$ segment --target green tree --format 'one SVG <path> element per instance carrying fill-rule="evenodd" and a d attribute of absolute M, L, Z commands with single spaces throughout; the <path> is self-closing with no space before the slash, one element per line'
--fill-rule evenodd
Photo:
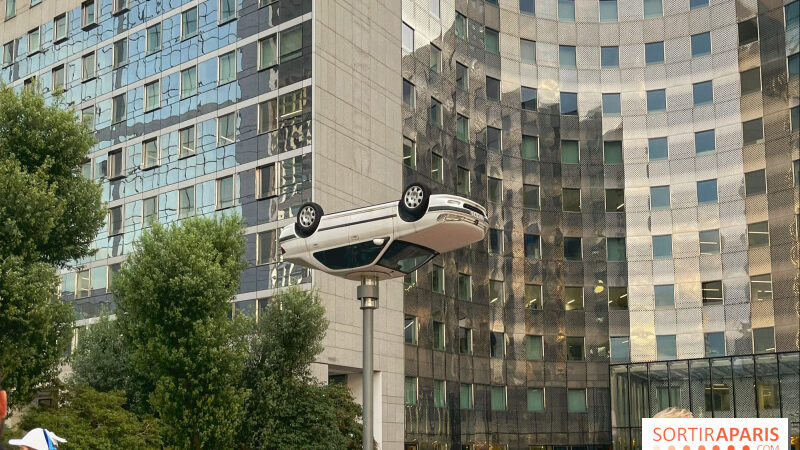
<path fill-rule="evenodd" d="M 311 377 L 310 365 L 322 350 L 321 343 L 328 325 L 319 296 L 315 293 L 292 288 L 278 294 L 262 313 L 254 335 L 250 339 L 251 346 L 243 377 L 245 387 L 252 391 L 247 404 L 247 413 L 239 439 L 246 447 L 254 449 L 283 448 L 325 449 L 330 448 L 356 448 L 361 442 L 360 406 L 355 403 L 347 387 L 342 385 L 323 385 Z"/>
<path fill-rule="evenodd" d="M 247 391 L 239 386 L 243 363 L 247 350 L 245 320 L 228 320 L 230 301 L 238 291 L 240 275 L 246 264 L 243 257 L 245 247 L 241 218 L 225 216 L 218 218 L 196 218 L 183 220 L 181 224 L 166 227 L 156 224 L 142 235 L 115 278 L 112 288 L 117 302 L 117 321 L 127 347 L 133 369 L 153 386 L 149 401 L 154 411 L 168 429 L 164 439 L 180 448 L 227 448 L 233 445 L 236 431 L 241 423 Z"/>
<path fill-rule="evenodd" d="M 63 394 L 56 407 L 40 406 L 27 411 L 22 417 L 19 428 L 25 431 L 39 426 L 53 431 L 61 437 L 65 438 L 67 442 L 59 445 L 59 450 L 88 450 L 117 448 L 122 449 L 147 449 L 160 448 L 162 444 L 161 433 L 162 427 L 159 421 L 151 416 L 140 417 L 124 409 L 125 393 L 121 391 L 114 391 L 102 393 L 86 386 L 72 388 Z"/>
<path fill-rule="evenodd" d="M 101 201 L 101 189 L 96 183 L 82 177 L 79 170 L 94 140 L 86 126 L 77 122 L 75 112 L 64 108 L 58 99 L 48 106 L 37 89 L 25 89 L 19 94 L 9 87 L 0 87 L 0 212 L 0 340 L 0 386 L 8 390 L 11 405 L 24 404 L 38 388 L 52 380 L 68 345 L 73 315 L 70 307 L 54 300 L 59 282 L 56 269 L 91 254 L 91 244 L 96 232 L 103 223 L 106 212 Z"/>

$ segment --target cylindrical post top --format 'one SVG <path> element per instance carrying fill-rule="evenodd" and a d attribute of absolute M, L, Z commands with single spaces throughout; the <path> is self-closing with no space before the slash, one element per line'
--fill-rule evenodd
<path fill-rule="evenodd" d="M 379 287 L 377 277 L 371 276 L 362 276 L 361 279 L 362 284 L 357 287 L 357 296 L 361 301 L 361 309 L 378 309 Z"/>

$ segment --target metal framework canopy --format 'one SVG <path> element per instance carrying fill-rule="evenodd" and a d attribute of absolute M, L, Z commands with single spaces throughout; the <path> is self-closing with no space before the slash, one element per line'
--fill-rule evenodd
<path fill-rule="evenodd" d="M 406 188 L 400 200 L 326 215 L 317 203 L 307 203 L 301 206 L 295 223 L 282 228 L 279 240 L 284 260 L 348 279 L 357 281 L 366 276 L 382 280 L 400 277 L 412 272 L 429 261 L 438 254 L 466 246 L 483 239 L 488 229 L 488 221 L 485 209 L 476 203 L 461 197 L 450 195 L 432 195 L 425 186 L 415 183 Z"/>

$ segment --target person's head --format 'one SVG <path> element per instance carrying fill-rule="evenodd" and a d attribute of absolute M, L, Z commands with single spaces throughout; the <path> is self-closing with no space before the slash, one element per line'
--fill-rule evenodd
<path fill-rule="evenodd" d="M 693 414 L 689 411 L 685 409 L 673 407 L 668 408 L 663 410 L 652 417 L 655 418 L 693 418 Z"/>

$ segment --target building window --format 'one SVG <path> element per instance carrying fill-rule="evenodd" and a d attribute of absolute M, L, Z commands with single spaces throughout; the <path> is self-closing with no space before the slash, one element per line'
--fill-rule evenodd
<path fill-rule="evenodd" d="M 768 221 L 761 221 L 763 222 L 752 223 L 747 226 L 748 246 L 750 248 L 769 246 L 769 236 Z"/>
<path fill-rule="evenodd" d="M 408 108 L 413 110 L 415 105 L 415 87 L 412 83 L 405 79 L 403 79 L 403 102 L 404 106 L 408 107 Z"/>
<path fill-rule="evenodd" d="M 705 333 L 704 339 L 705 343 L 705 357 L 711 357 L 726 356 L 725 347 L 724 332 L 714 332 L 712 333 Z"/>
<path fill-rule="evenodd" d="M 433 346 L 434 350 L 445 350 L 446 343 L 445 334 L 445 325 L 443 322 L 433 321 Z"/>
<path fill-rule="evenodd" d="M 410 315 L 405 315 L 404 326 L 404 341 L 406 344 L 417 345 L 417 317 Z"/>
<path fill-rule="evenodd" d="M 762 118 L 759 118 L 744 122 L 743 122 L 742 126 L 743 140 L 743 144 L 747 145 L 760 142 L 763 140 L 763 123 Z"/>
<path fill-rule="evenodd" d="M 414 141 L 404 136 L 403 141 L 403 161 L 404 165 L 412 169 L 416 169 L 416 146 Z"/>
<path fill-rule="evenodd" d="M 491 386 L 491 409 L 494 411 L 502 411 L 506 410 L 506 386 Z"/>
<path fill-rule="evenodd" d="M 793 162 L 793 171 L 794 185 L 796 186 L 800 186 L 800 160 L 796 160 L 794 161 Z M 795 111 L 799 109 L 796 107 L 792 109 Z"/>
<path fill-rule="evenodd" d="M 458 300 L 465 301 L 472 301 L 472 293 L 471 276 L 466 274 L 459 273 L 457 280 L 457 296 Z"/>
<path fill-rule="evenodd" d="M 470 184 L 470 171 L 464 167 L 458 166 L 456 174 L 456 194 L 464 196 L 469 196 L 471 187 Z"/>
<path fill-rule="evenodd" d="M 569 286 L 564 288 L 565 309 L 569 311 L 570 310 L 583 310 L 584 306 L 583 291 L 583 286 L 577 286 L 569 287 Z"/>
<path fill-rule="evenodd" d="M 54 43 L 59 42 L 67 38 L 68 34 L 68 25 L 66 13 L 61 15 L 54 17 Z"/>
<path fill-rule="evenodd" d="M 114 179 L 120 177 L 124 175 L 123 158 L 122 150 L 118 149 L 108 153 L 107 168 L 108 174 L 108 179 Z"/>
<path fill-rule="evenodd" d="M 541 242 L 540 235 L 534 234 L 524 234 L 524 252 L 526 258 L 535 259 L 541 259 Z"/>
<path fill-rule="evenodd" d="M 628 299 L 627 288 L 623 286 L 617 287 L 610 286 L 608 289 L 608 306 L 610 310 L 628 310 Z"/>
<path fill-rule="evenodd" d="M 574 261 L 578 261 L 582 260 L 581 237 L 564 237 L 564 256 L 566 260 Z"/>
<path fill-rule="evenodd" d="M 538 93 L 536 89 L 522 86 L 520 91 L 521 95 L 521 108 L 525 110 L 536 111 L 538 107 L 537 105 L 538 99 Z"/>
<path fill-rule="evenodd" d="M 579 145 L 578 141 L 570 140 L 562 140 L 560 144 L 561 152 L 561 162 L 565 164 L 575 164 L 579 163 L 580 156 L 579 149 Z"/>
<path fill-rule="evenodd" d="M 537 210 L 540 209 L 540 189 L 538 185 L 523 184 L 523 207 L 525 208 Z"/>
<path fill-rule="evenodd" d="M 6 0 L 5 20 L 7 20 L 15 16 L 16 12 L 16 0 Z"/>
<path fill-rule="evenodd" d="M 109 236 L 113 236 L 121 234 L 124 232 L 124 219 L 122 206 L 118 206 L 109 209 L 108 230 Z"/>
<path fill-rule="evenodd" d="M 429 68 L 432 73 L 440 74 L 442 69 L 442 56 L 441 49 L 431 44 L 430 49 L 430 55 Z"/>
<path fill-rule="evenodd" d="M 718 195 L 717 194 L 717 181 L 718 180 L 714 179 L 697 182 L 698 203 L 702 204 L 705 203 L 713 203 L 717 202 Z"/>
<path fill-rule="evenodd" d="M 460 409 L 473 409 L 473 388 L 471 384 L 461 384 L 459 387 Z"/>
<path fill-rule="evenodd" d="M 123 38 L 113 43 L 113 62 L 112 67 L 115 69 L 121 67 L 127 63 L 128 55 L 127 57 L 128 49 L 128 42 L 127 38 Z"/>
<path fill-rule="evenodd" d="M 672 360 L 677 358 L 676 335 L 660 335 L 656 336 L 657 352 L 657 360 Z"/>
<path fill-rule="evenodd" d="M 286 62 L 302 56 L 303 52 L 303 34 L 302 25 L 298 25 L 287 30 L 281 31 L 279 35 L 280 62 Z"/>
<path fill-rule="evenodd" d="M 745 187 L 746 197 L 762 194 L 766 192 L 766 187 L 765 170 L 761 169 L 751 172 L 745 173 Z"/>
<path fill-rule="evenodd" d="M 158 221 L 158 196 L 154 196 L 147 198 L 143 199 L 142 206 L 142 222 L 145 227 L 149 226 Z"/>
<path fill-rule="evenodd" d="M 785 29 L 787 30 L 795 28 L 800 26 L 800 2 L 794 1 L 784 6 L 785 22 Z"/>
<path fill-rule="evenodd" d="M 521 153 L 521 158 L 524 160 L 539 161 L 538 137 L 536 136 L 526 135 L 522 134 Z"/>
<path fill-rule="evenodd" d="M 648 147 L 649 159 L 650 161 L 663 160 L 668 159 L 668 137 L 661 137 L 659 138 L 652 138 L 648 139 Z"/>
<path fill-rule="evenodd" d="M 275 162 L 258 168 L 257 171 L 256 183 L 257 189 L 256 195 L 258 199 L 272 197 L 276 196 L 278 187 L 276 173 L 276 169 Z"/>
<path fill-rule="evenodd" d="M 718 229 L 710 230 L 700 231 L 699 234 L 700 254 L 703 255 L 720 254 L 720 238 Z"/>
<path fill-rule="evenodd" d="M 644 18 L 659 17 L 663 15 L 663 9 L 661 0 L 644 0 Z"/>
<path fill-rule="evenodd" d="M 751 43 L 757 41 L 759 38 L 759 32 L 757 18 L 753 16 L 753 18 L 738 23 L 738 29 L 739 45 L 743 45 Z"/>
<path fill-rule="evenodd" d="M 236 15 L 236 0 L 219 0 L 219 23 L 223 23 L 228 21 L 234 19 Z"/>
<path fill-rule="evenodd" d="M 703 305 L 713 305 L 722 304 L 724 300 L 722 281 L 719 280 L 715 281 L 701 282 L 701 292 Z"/>
<path fill-rule="evenodd" d="M 162 45 L 162 27 L 161 23 L 153 25 L 147 28 L 146 33 L 146 53 L 150 54 L 160 50 Z"/>
<path fill-rule="evenodd" d="M 82 27 L 88 27 L 97 24 L 96 15 L 96 7 L 94 1 L 87 1 L 82 4 L 81 13 L 82 11 Z"/>
<path fill-rule="evenodd" d="M 489 304 L 497 304 L 502 306 L 505 302 L 504 287 L 504 282 L 501 280 L 489 280 Z"/>
<path fill-rule="evenodd" d="M 192 37 L 196 35 L 198 31 L 198 12 L 196 7 L 185 11 L 181 15 L 181 40 L 186 39 Z"/>
<path fill-rule="evenodd" d="M 763 274 L 761 275 L 754 275 L 750 277 L 750 297 L 751 301 L 773 300 L 771 274 Z"/>
<path fill-rule="evenodd" d="M 670 206 L 670 186 L 658 186 L 650 188 L 650 210 L 664 209 L 668 209 Z"/>
<path fill-rule="evenodd" d="M 55 91 L 64 90 L 67 88 L 65 87 L 66 71 L 64 65 L 60 65 L 54 68 L 53 68 L 51 73 L 52 79 L 52 90 Z"/>
<path fill-rule="evenodd" d="M 402 46 L 403 50 L 410 52 L 414 52 L 414 29 L 404 22 L 402 24 Z"/>
<path fill-rule="evenodd" d="M 666 308 L 672 308 L 675 306 L 674 301 L 674 285 L 671 284 L 667 285 L 654 285 L 654 293 L 655 305 L 657 309 Z"/>
<path fill-rule="evenodd" d="M 536 45 L 535 41 L 524 39 L 520 39 L 521 62 L 528 64 L 536 64 Z"/>
<path fill-rule="evenodd" d="M 216 203 L 216 209 L 224 209 L 233 206 L 235 201 L 234 178 L 232 175 L 218 179 L 216 182 L 216 190 L 217 194 Z"/>
<path fill-rule="evenodd" d="M 698 106 L 713 103 L 713 88 L 712 81 L 707 81 L 693 84 L 693 96 L 694 106 Z"/>
<path fill-rule="evenodd" d="M 717 411 L 719 412 L 730 411 L 731 407 L 731 394 L 730 387 L 725 383 L 715 383 L 706 385 L 705 389 L 704 404 L 706 411 Z"/>
<path fill-rule="evenodd" d="M 520 0 L 519 2 L 520 8 L 520 12 L 524 14 L 533 15 L 535 15 L 535 0 Z"/>
<path fill-rule="evenodd" d="M 780 404 L 778 399 L 779 387 L 778 383 L 771 381 L 759 381 L 756 383 L 756 387 L 758 406 L 758 410 L 761 411 L 771 409 L 778 409 Z"/>
<path fill-rule="evenodd" d="M 456 123 L 456 138 L 464 142 L 469 142 L 469 118 L 459 114 L 457 114 Z"/>
<path fill-rule="evenodd" d="M 90 270 L 86 270 L 78 271 L 76 274 L 76 283 L 75 298 L 83 298 L 91 296 L 91 275 Z"/>
<path fill-rule="evenodd" d="M 544 411 L 544 388 L 527 388 L 527 410 L 530 412 L 539 412 Z"/>
<path fill-rule="evenodd" d="M 485 30 L 485 51 L 495 54 L 499 54 L 499 32 L 490 28 L 486 27 Z"/>
<path fill-rule="evenodd" d="M 671 235 L 658 235 L 656 236 L 652 236 L 652 240 L 653 258 L 657 259 L 672 258 L 672 239 Z"/>
<path fill-rule="evenodd" d="M 183 99 L 197 94 L 197 65 L 189 68 L 185 69 L 180 72 L 180 98 Z"/>
<path fill-rule="evenodd" d="M 127 108 L 126 98 L 126 94 L 121 94 L 112 98 L 112 124 L 118 123 L 126 120 Z"/>
<path fill-rule="evenodd" d="M 161 99 L 160 79 L 145 85 L 145 112 L 150 111 L 156 109 L 160 107 Z"/>
<path fill-rule="evenodd" d="M 218 117 L 217 124 L 217 146 L 223 146 L 235 142 L 235 136 L 236 126 L 235 113 L 230 113 L 225 115 Z"/>
<path fill-rule="evenodd" d="M 40 38 L 40 30 L 38 27 L 28 32 L 27 38 L 28 40 L 28 55 L 30 55 L 40 51 L 41 47 Z"/>
<path fill-rule="evenodd" d="M 619 67 L 619 46 L 601 46 L 601 68 L 614 68 Z"/>
<path fill-rule="evenodd" d="M 581 200 L 580 189 L 570 188 L 562 188 L 562 210 L 565 211 L 575 212 L 580 211 L 581 207 Z"/>
<path fill-rule="evenodd" d="M 415 377 L 406 376 L 405 379 L 405 397 L 404 395 L 406 405 L 415 405 L 417 402 L 417 378 Z"/>
<path fill-rule="evenodd" d="M 487 99 L 499 101 L 501 95 L 500 80 L 492 77 L 486 76 L 486 95 Z"/>
<path fill-rule="evenodd" d="M 741 94 L 743 95 L 748 94 L 754 92 L 761 92 L 761 78 L 760 67 L 756 67 L 740 73 L 741 89 Z"/>
<path fill-rule="evenodd" d="M 128 9 L 128 0 L 113 0 L 113 12 L 114 14 L 118 14 Z"/>
<path fill-rule="evenodd" d="M 630 359 L 630 340 L 629 336 L 622 336 L 618 337 L 610 337 L 610 351 L 611 349 L 610 359 L 612 362 L 629 361 Z"/>
<path fill-rule="evenodd" d="M 710 32 L 696 34 L 691 36 L 691 54 L 693 58 L 697 57 L 711 54 L 711 39 Z"/>
<path fill-rule="evenodd" d="M 467 19 L 462 13 L 456 12 L 454 24 L 454 32 L 456 36 L 462 39 L 467 40 Z M 403 24 L 404 25 L 403 32 L 403 43 L 405 49 L 406 39 L 406 34 L 405 32 L 407 25 Z M 413 43 L 413 36 L 412 38 L 412 45 Z"/>
<path fill-rule="evenodd" d="M 587 412 L 586 399 L 586 389 L 567 389 L 568 401 L 568 412 Z"/>
<path fill-rule="evenodd" d="M 472 355 L 472 330 L 468 328 L 464 327 L 459 327 L 459 354 Z"/>
<path fill-rule="evenodd" d="M 624 212 L 625 210 L 624 189 L 605 189 L 605 212 Z"/>
<path fill-rule="evenodd" d="M 277 240 L 278 234 L 276 230 L 270 230 L 257 233 L 257 265 L 261 265 L 274 263 L 279 260 L 278 239 Z"/>
<path fill-rule="evenodd" d="M 236 55 L 235 50 L 222 55 L 218 59 L 218 85 L 223 85 L 235 81 L 237 72 L 236 61 Z"/>
<path fill-rule="evenodd" d="M 442 128 L 442 105 L 439 101 L 434 98 L 431 98 L 431 105 L 429 109 L 429 122 L 439 128 Z"/>
<path fill-rule="evenodd" d="M 559 66 L 563 68 L 576 68 L 576 48 L 573 46 L 559 45 Z"/>
<path fill-rule="evenodd" d="M 543 305 L 542 304 L 542 289 L 541 285 L 533 284 L 525 284 L 525 295 L 524 299 L 526 308 L 536 310 L 541 310 Z"/>
<path fill-rule="evenodd" d="M 273 35 L 259 40 L 258 42 L 259 64 L 258 69 L 260 70 L 272 67 L 278 64 L 277 35 Z"/>
<path fill-rule="evenodd" d="M 500 332 L 490 332 L 490 358 L 505 358 L 505 337 L 504 333 Z"/>
<path fill-rule="evenodd" d="M 258 108 L 258 133 L 260 134 L 275 131 L 278 127 L 277 99 L 271 99 L 259 103 Z"/>
<path fill-rule="evenodd" d="M 690 0 L 690 10 L 692 10 L 708 6 L 708 0 Z"/>
<path fill-rule="evenodd" d="M 433 393 L 434 407 L 440 408 L 444 408 L 446 403 L 445 381 L 441 380 L 433 380 Z M 438 0 L 434 0 L 437 4 L 438 4 Z"/>
<path fill-rule="evenodd" d="M 443 161 L 442 156 L 432 152 L 431 157 L 431 179 L 439 183 L 443 183 Z"/>
<path fill-rule="evenodd" d="M 190 156 L 195 154 L 195 134 L 196 134 L 194 125 L 189 125 L 191 126 L 179 130 L 179 158 Z"/>
<path fill-rule="evenodd" d="M 774 327 L 767 327 L 765 328 L 756 328 L 752 329 L 753 339 L 753 347 L 754 353 L 776 352 L 774 330 Z"/>
<path fill-rule="evenodd" d="M 619 116 L 621 113 L 621 108 L 620 93 L 603 93 L 602 96 L 602 107 L 603 115 L 608 116 Z"/>
<path fill-rule="evenodd" d="M 434 293 L 444 294 L 444 269 L 442 266 L 432 265 L 431 278 L 432 283 L 431 288 Z"/>
<path fill-rule="evenodd" d="M 94 105 L 89 107 L 85 108 L 81 111 L 81 122 L 86 124 L 90 131 L 95 131 L 95 109 Z M 89 178 L 91 177 L 86 177 Z"/>
<path fill-rule="evenodd" d="M 492 177 L 488 177 L 487 182 L 487 198 L 489 202 L 498 203 L 502 203 L 502 180 L 497 178 Z"/>
<path fill-rule="evenodd" d="M 624 237 L 610 237 L 606 239 L 607 241 L 607 260 L 611 262 L 620 261 L 626 261 L 626 243 Z"/>
<path fill-rule="evenodd" d="M 618 19 L 618 13 L 617 0 L 599 0 L 599 18 L 600 22 L 616 22 Z"/>
<path fill-rule="evenodd" d="M 787 58 L 787 64 L 788 75 L 789 81 L 800 77 L 800 53 L 795 53 Z"/>
<path fill-rule="evenodd" d="M 578 116 L 578 106 L 577 95 L 576 93 L 562 92 L 560 95 L 560 115 L 571 115 Z"/>
<path fill-rule="evenodd" d="M 154 167 L 159 164 L 159 154 L 158 139 L 156 138 L 155 138 L 144 141 L 142 144 L 142 168 L 144 169 Z"/>
<path fill-rule="evenodd" d="M 489 228 L 489 248 L 488 250 L 490 254 L 503 254 L 503 230 L 494 228 Z"/>
<path fill-rule="evenodd" d="M 647 65 L 655 64 L 659 64 L 664 62 L 664 41 L 658 41 L 657 42 L 647 43 L 645 45 L 645 61 Z"/>
<path fill-rule="evenodd" d="M 649 113 L 666 111 L 666 97 L 664 88 L 657 90 L 651 90 L 647 91 L 646 95 L 647 101 L 647 112 Z"/>
<path fill-rule="evenodd" d="M 711 130 L 701 131 L 695 133 L 695 150 L 696 154 L 703 154 L 713 152 L 715 151 L 715 130 Z"/>
<path fill-rule="evenodd" d="M 621 164 L 623 160 L 622 151 L 622 141 L 603 141 L 603 152 L 604 164 Z"/>
<path fill-rule="evenodd" d="M 558 0 L 558 21 L 575 22 L 575 0 Z"/>
<path fill-rule="evenodd" d="M 179 211 L 178 218 L 181 219 L 190 217 L 194 216 L 195 212 L 195 190 L 194 186 L 190 186 L 179 190 Z"/>
<path fill-rule="evenodd" d="M 525 335 L 525 341 L 526 359 L 531 361 L 536 360 L 543 360 L 543 340 L 541 335 Z"/>
<path fill-rule="evenodd" d="M 456 85 L 458 89 L 463 90 L 468 90 L 468 70 L 467 66 L 457 62 L 456 65 Z"/>
<path fill-rule="evenodd" d="M 566 337 L 567 355 L 567 360 L 576 361 L 582 361 L 584 358 L 584 337 Z"/>

